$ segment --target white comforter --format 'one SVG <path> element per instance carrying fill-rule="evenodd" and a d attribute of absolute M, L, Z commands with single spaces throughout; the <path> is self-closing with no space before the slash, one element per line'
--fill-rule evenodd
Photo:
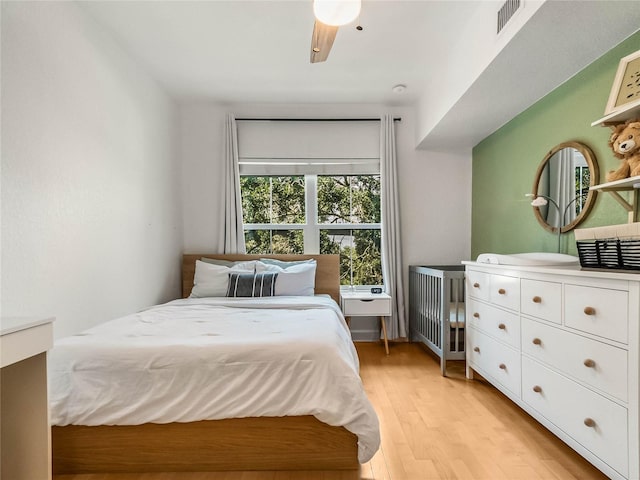
<path fill-rule="evenodd" d="M 51 419 L 53 425 L 133 425 L 145 423 L 186 422 L 240 417 L 313 415 L 322 422 L 335 426 L 342 426 L 358 436 L 359 461 L 364 464 L 378 449 L 380 441 L 377 417 L 364 392 L 358 371 L 358 358 L 342 314 L 333 300 L 322 297 L 271 297 L 264 299 L 228 299 L 210 298 L 178 300 L 108 322 L 79 334 L 57 341 L 49 356 Z"/>

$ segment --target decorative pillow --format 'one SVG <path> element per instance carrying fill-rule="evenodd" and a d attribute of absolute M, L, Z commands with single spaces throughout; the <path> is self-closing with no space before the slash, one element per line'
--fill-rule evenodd
<path fill-rule="evenodd" d="M 316 261 L 311 262 L 307 262 L 291 266 L 285 269 L 276 265 L 258 264 L 257 271 L 271 272 L 278 273 L 278 280 L 276 284 L 275 291 L 275 296 L 313 296 L 315 292 L 315 283 Z"/>
<path fill-rule="evenodd" d="M 275 272 L 267 273 L 230 273 L 228 289 L 226 293 L 226 297 L 261 297 L 274 296 L 275 292 L 276 282 L 279 274 Z"/>
<path fill-rule="evenodd" d="M 241 262 L 230 268 L 226 266 L 211 264 L 196 260 L 194 280 L 194 284 L 190 296 L 192 298 L 215 297 L 225 297 L 228 288 L 229 278 L 229 273 L 236 272 L 253 274 L 255 270 L 256 261 L 248 262 Z"/>

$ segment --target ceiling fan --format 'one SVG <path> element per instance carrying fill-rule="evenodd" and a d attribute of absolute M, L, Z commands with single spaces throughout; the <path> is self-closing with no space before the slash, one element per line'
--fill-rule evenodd
<path fill-rule="evenodd" d="M 316 18 L 312 35 L 310 58 L 310 63 L 315 63 L 324 62 L 327 58 L 334 42 L 339 26 L 345 25 L 351 22 L 357 18 L 360 12 L 361 6 L 361 0 L 314 0 L 313 3 L 314 14 Z"/>

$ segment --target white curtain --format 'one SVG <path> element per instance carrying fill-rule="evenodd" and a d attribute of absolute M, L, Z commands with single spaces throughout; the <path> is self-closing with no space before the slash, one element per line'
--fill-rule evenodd
<path fill-rule="evenodd" d="M 576 150 L 572 148 L 566 148 L 562 150 L 561 166 L 563 171 L 562 178 L 564 185 L 561 196 L 559 196 L 559 205 L 562 207 L 563 215 L 566 210 L 566 216 L 563 218 L 561 223 L 564 225 L 571 223 L 576 217 L 575 200 L 576 202 L 576 187 L 575 183 L 576 179 L 575 166 L 575 157 Z M 571 203 L 573 208 L 569 208 Z"/>
<path fill-rule="evenodd" d="M 228 114 L 225 123 L 224 177 L 223 194 L 224 222 L 224 237 L 219 243 L 224 245 L 223 253 L 246 253 L 244 236 L 241 194 L 239 169 L 238 140 L 236 121 L 232 114 Z"/>
<path fill-rule="evenodd" d="M 382 238 L 382 259 L 383 279 L 386 292 L 392 297 L 392 317 L 386 317 L 388 338 L 394 339 L 407 336 L 407 325 L 404 312 L 403 271 L 401 249 L 399 204 L 395 131 L 394 121 L 392 115 L 384 115 L 381 119 L 380 152 L 381 194 Z"/>

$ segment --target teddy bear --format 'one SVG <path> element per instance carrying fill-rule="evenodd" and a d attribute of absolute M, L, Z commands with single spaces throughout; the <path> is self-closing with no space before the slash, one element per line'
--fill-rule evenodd
<path fill-rule="evenodd" d="M 609 172 L 606 177 L 608 182 L 640 175 L 640 118 L 634 120 L 630 120 L 623 124 L 612 126 L 613 132 L 609 141 L 609 145 L 614 152 L 614 156 L 623 160 L 622 164 L 617 170 Z"/>

